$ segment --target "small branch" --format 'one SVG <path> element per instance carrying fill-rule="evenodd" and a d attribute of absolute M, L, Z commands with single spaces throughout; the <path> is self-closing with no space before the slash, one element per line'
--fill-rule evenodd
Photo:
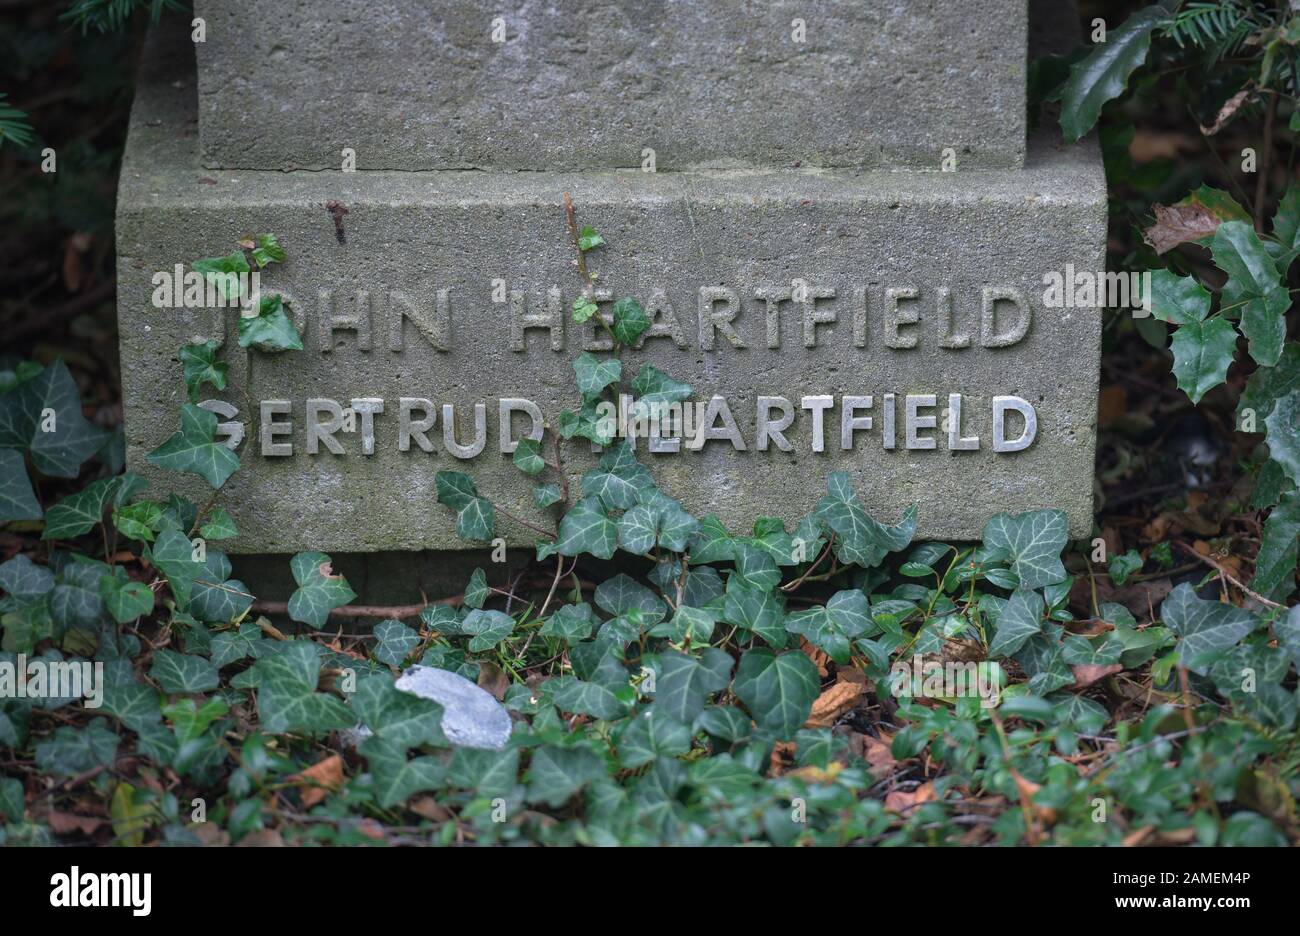
<path fill-rule="evenodd" d="M 1251 598 L 1264 605 L 1276 609 L 1285 609 L 1286 606 L 1273 601 L 1252 590 L 1235 577 L 1223 566 L 1215 560 L 1196 551 L 1189 545 L 1180 541 L 1175 542 L 1187 553 L 1201 562 L 1215 569 L 1225 579 Z"/>
<path fill-rule="evenodd" d="M 1260 156 L 1254 203 L 1254 217 L 1256 230 L 1260 233 L 1264 232 L 1264 218 L 1268 186 L 1268 176 L 1271 164 L 1274 130 L 1278 101 L 1278 94 L 1270 90 L 1266 92 L 1269 98 L 1264 128 L 1263 151 Z"/>
<path fill-rule="evenodd" d="M 446 598 L 411 605 L 393 606 L 350 605 L 332 609 L 329 613 L 330 617 L 346 618 L 401 618 L 418 616 L 421 611 L 432 605 L 444 605 L 459 606 L 463 600 L 463 594 Z M 288 614 L 288 603 L 258 600 L 253 602 L 250 610 L 263 614 Z"/>
<path fill-rule="evenodd" d="M 509 513 L 502 508 L 498 506 L 495 508 L 496 512 L 510 520 L 535 532 L 551 540 L 555 540 L 559 534 L 547 530 L 515 516 Z"/>
<path fill-rule="evenodd" d="M 577 267 L 585 285 L 585 293 L 590 297 L 594 295 L 595 283 L 586 265 L 585 254 L 580 245 L 580 233 L 577 225 L 574 205 L 568 192 L 564 192 L 563 197 L 565 206 L 567 222 L 577 259 Z"/>
<path fill-rule="evenodd" d="M 832 535 L 821 553 L 814 562 L 799 578 L 787 585 L 781 586 L 781 591 L 786 592 L 790 592 L 796 589 L 806 581 L 814 570 L 826 557 L 829 554 L 833 544 L 834 537 Z"/>

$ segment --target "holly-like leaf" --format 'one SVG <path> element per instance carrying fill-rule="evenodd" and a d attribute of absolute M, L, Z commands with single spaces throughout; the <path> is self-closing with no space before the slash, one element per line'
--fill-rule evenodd
<path fill-rule="evenodd" d="M 789 740 L 808 718 L 820 690 L 817 668 L 804 652 L 794 651 L 778 654 L 766 648 L 749 649 L 742 657 L 733 684 L 733 691 L 744 704 L 760 727 L 769 731 L 779 740 Z"/>
<path fill-rule="evenodd" d="M 615 339 L 622 345 L 633 346 L 643 333 L 650 327 L 651 321 L 640 304 L 634 298 L 621 298 L 614 303 L 612 309 L 613 324 L 612 329 Z"/>
<path fill-rule="evenodd" d="M 27 452 L 36 470 L 51 477 L 76 478 L 82 464 L 102 448 L 110 436 L 109 432 L 90 423 L 83 417 L 80 398 L 76 385 L 62 360 L 58 360 L 0 396 L 0 449 L 17 449 Z"/>
<path fill-rule="evenodd" d="M 282 296 L 274 294 L 260 297 L 256 314 L 239 316 L 239 345 L 246 348 L 252 346 L 262 351 L 275 352 L 290 350 L 303 350 L 302 340 L 288 312 Z"/>
<path fill-rule="evenodd" d="M 1208 601 L 1198 598 L 1190 584 L 1184 583 L 1177 586 L 1165 599 L 1160 608 L 1161 618 L 1181 639 L 1179 645 L 1179 659 L 1185 667 L 1199 674 L 1206 673 L 1214 653 L 1230 649 L 1252 632 L 1260 622 L 1253 613 L 1218 601 Z"/>
<path fill-rule="evenodd" d="M 512 458 L 513 464 L 528 476 L 535 476 L 541 473 L 546 467 L 546 463 L 541 453 L 541 441 L 532 439 L 527 438 L 520 440 Z"/>
<path fill-rule="evenodd" d="M 1286 337 L 1286 313 L 1291 303 L 1289 291 L 1281 285 L 1270 288 L 1263 296 L 1250 298 L 1241 309 L 1240 329 L 1243 335 L 1248 339 L 1250 356 L 1258 363 L 1266 367 L 1273 367 L 1280 360 Z"/>
<path fill-rule="evenodd" d="M 600 359 L 589 352 L 584 352 L 572 363 L 576 375 L 578 388 L 585 401 L 591 401 L 600 397 L 606 387 L 612 384 L 617 384 L 621 377 L 621 362 L 615 358 Z"/>
<path fill-rule="evenodd" d="M 1012 564 L 1012 569 L 1022 587 L 1032 589 L 1063 582 L 1067 576 L 1060 557 L 1067 541 L 1067 521 L 1064 512 L 1057 510 L 1038 510 L 1015 515 L 1000 513 L 991 518 L 986 525 L 983 536 L 984 547 L 1005 550 Z"/>
<path fill-rule="evenodd" d="M 28 476 L 22 452 L 8 449 L 0 449 L 0 522 L 39 519 L 43 514 Z"/>
<path fill-rule="evenodd" d="M 1076 142 L 1095 125 L 1104 104 L 1123 93 L 1131 73 L 1145 62 L 1149 48 L 1152 31 L 1167 21 L 1169 13 L 1161 4 L 1155 4 L 1134 14 L 1120 27 L 1110 32 L 1105 41 L 1094 46 L 1088 55 L 1071 67 L 1070 76 L 1062 89 L 1060 123 L 1067 142 Z"/>
<path fill-rule="evenodd" d="M 1282 497 L 1265 522 L 1261 544 L 1255 563 L 1255 574 L 1251 584 L 1253 590 L 1274 600 L 1284 600 L 1294 589 L 1296 577 L 1297 552 L 1300 541 L 1300 491 L 1293 490 Z"/>
<path fill-rule="evenodd" d="M 182 375 L 191 403 L 197 404 L 200 399 L 202 386 L 206 383 L 210 384 L 219 391 L 226 389 L 228 363 L 217 358 L 221 343 L 214 339 L 204 342 L 186 344 L 180 348 L 179 355 L 182 366 Z"/>
<path fill-rule="evenodd" d="M 1222 223 L 1215 232 L 1211 248 L 1215 264 L 1229 275 L 1243 295 L 1262 296 L 1279 285 L 1280 277 L 1272 258 L 1252 226 L 1245 220 L 1235 220 Z"/>
<path fill-rule="evenodd" d="M 333 573 L 331 561 L 328 555 L 317 552 L 297 553 L 291 560 L 291 570 L 298 587 L 290 598 L 288 604 L 288 612 L 291 618 L 318 629 L 324 626 L 332 609 L 346 605 L 357 597 L 343 576 Z"/>
<path fill-rule="evenodd" d="M 1158 320 L 1178 325 L 1204 320 L 1210 311 L 1211 295 L 1193 276 L 1180 276 L 1168 270 L 1157 270 L 1152 272 L 1150 286 L 1152 314 Z"/>
<path fill-rule="evenodd" d="M 396 619 L 387 619 L 374 626 L 374 634 L 377 641 L 373 651 L 374 657 L 381 662 L 393 666 L 400 666 L 420 642 L 420 635 L 414 630 Z"/>
<path fill-rule="evenodd" d="M 220 685 L 218 672 L 208 659 L 197 655 L 183 654 L 166 648 L 155 651 L 150 676 L 167 694 L 192 694 L 215 690 Z"/>
<path fill-rule="evenodd" d="M 437 501 L 457 511 L 457 531 L 460 538 L 474 540 L 487 540 L 492 538 L 495 528 L 495 511 L 490 501 L 480 495 L 474 482 L 466 473 L 455 471 L 439 471 L 436 476 Z"/>
<path fill-rule="evenodd" d="M 218 421 L 216 415 L 193 404 L 185 404 L 181 410 L 181 429 L 146 457 L 150 463 L 166 469 L 194 473 L 204 478 L 213 489 L 221 487 L 233 472 L 239 468 L 239 457 L 227 445 L 214 441 Z"/>
<path fill-rule="evenodd" d="M 1037 592 L 1021 587 L 1014 592 L 1003 608 L 997 619 L 995 635 L 989 646 L 988 657 L 996 659 L 1010 656 L 1018 652 L 1031 637 L 1042 630 L 1045 602 Z"/>
<path fill-rule="evenodd" d="M 602 559 L 612 558 L 618 544 L 618 527 L 598 498 L 585 497 L 566 513 L 561 522 L 554 552 L 564 556 L 575 556 L 588 553 Z"/>
<path fill-rule="evenodd" d="M 1276 400 L 1272 410 L 1265 419 L 1266 435 L 1271 458 L 1280 465 L 1281 469 L 1292 482 L 1300 484 L 1300 388 Z"/>

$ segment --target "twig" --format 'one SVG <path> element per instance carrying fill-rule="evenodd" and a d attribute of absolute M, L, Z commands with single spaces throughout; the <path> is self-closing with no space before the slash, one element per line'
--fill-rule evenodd
<path fill-rule="evenodd" d="M 416 616 L 423 610 L 432 605 L 444 605 L 459 606 L 463 601 L 463 594 L 452 597 L 403 606 L 350 605 L 332 609 L 328 612 L 331 617 L 348 618 L 399 618 Z M 288 603 L 258 600 L 253 602 L 250 610 L 263 614 L 288 614 Z"/>
<path fill-rule="evenodd" d="M 585 255 L 580 245 L 580 234 L 577 225 L 574 205 L 568 192 L 564 192 L 563 197 L 565 206 L 567 222 L 577 259 L 577 267 L 585 285 L 585 294 L 589 297 L 594 296 L 595 286 L 594 280 L 590 274 L 586 264 Z"/>
<path fill-rule="evenodd" d="M 1270 90 L 1266 92 L 1269 97 L 1264 128 L 1263 148 L 1258 169 L 1254 207 L 1254 219 L 1257 232 L 1264 233 L 1265 201 L 1267 197 L 1268 181 L 1273 144 L 1274 127 L 1278 102 L 1278 94 Z"/>
<path fill-rule="evenodd" d="M 1286 606 L 1273 601 L 1257 593 L 1246 586 L 1217 561 L 1196 551 L 1189 545 L 1180 541 L 1175 541 L 1185 552 L 1203 563 L 1212 567 L 1231 583 L 1245 594 L 1264 605 L 1276 609 L 1284 609 Z"/>

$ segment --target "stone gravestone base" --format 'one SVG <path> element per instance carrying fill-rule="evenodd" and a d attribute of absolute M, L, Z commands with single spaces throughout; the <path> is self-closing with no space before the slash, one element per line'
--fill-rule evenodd
<path fill-rule="evenodd" d="M 450 580 L 428 596 L 459 590 L 472 564 L 442 556 L 463 546 L 433 492 L 437 470 L 468 470 L 484 493 L 515 515 L 533 516 L 529 485 L 509 461 L 514 442 L 577 403 L 570 362 L 602 343 L 591 326 L 574 326 L 567 312 L 580 291 L 562 205 L 566 191 L 609 244 L 589 256 L 613 296 L 636 296 L 655 321 L 641 348 L 624 356 L 625 375 L 647 362 L 692 385 L 708 432 L 699 451 L 641 438 L 637 449 L 665 490 L 697 514 L 715 513 L 736 532 L 771 514 L 796 523 L 822 495 L 829 472 L 847 470 L 871 515 L 894 523 L 909 503 L 920 504 L 918 538 L 977 539 L 991 513 L 1057 507 L 1066 511 L 1073 537 L 1090 532 L 1100 311 L 1045 304 L 1045 273 L 1104 270 L 1105 184 L 1095 144 L 1059 149 L 1047 138 L 1030 140 L 1023 168 L 958 170 L 906 171 L 837 167 L 544 171 L 380 170 L 292 172 L 204 167 L 202 153 L 234 155 L 213 139 L 225 126 L 205 110 L 200 148 L 193 53 L 184 29 L 157 29 L 142 73 L 118 195 L 119 301 L 129 466 L 168 485 L 143 457 L 170 435 L 184 392 L 176 350 L 189 340 L 222 339 L 232 367 L 222 417 L 243 433 L 242 464 L 222 497 L 241 529 L 232 549 L 255 554 L 329 551 L 365 598 L 391 603 L 419 600 L 410 577 Z M 154 274 L 222 252 L 252 231 L 274 231 L 290 254 L 262 283 L 289 300 L 306 348 L 299 353 L 245 355 L 234 340 L 236 310 L 154 308 Z M 276 110 L 241 95 L 268 137 L 278 132 Z M 566 460 L 575 481 L 595 460 L 584 444 L 568 446 Z M 345 408 L 366 414 L 355 433 L 328 428 Z M 502 521 L 498 531 L 516 546 L 534 537 Z M 900 128 L 923 115 L 899 114 Z M 206 500 L 200 481 L 187 495 Z"/>

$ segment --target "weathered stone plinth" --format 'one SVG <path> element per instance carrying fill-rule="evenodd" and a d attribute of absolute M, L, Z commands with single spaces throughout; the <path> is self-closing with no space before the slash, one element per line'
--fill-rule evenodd
<path fill-rule="evenodd" d="M 699 401 L 725 397 L 737 431 L 696 451 L 645 455 L 664 488 L 698 513 L 716 512 L 732 529 L 745 529 L 761 514 L 797 520 L 817 501 L 830 471 L 848 470 L 873 515 L 893 522 L 911 501 L 920 504 L 919 537 L 976 539 L 992 512 L 1065 508 L 1074 536 L 1090 529 L 1100 311 L 1045 307 L 1043 277 L 1049 271 L 1104 269 L 1105 185 L 1096 148 L 1031 145 L 1024 169 L 915 173 L 812 169 L 669 172 L 293 172 L 204 169 L 195 130 L 195 74 L 184 39 L 145 70 L 121 178 L 118 224 L 119 300 L 129 465 L 153 476 L 143 456 L 172 433 L 184 394 L 176 352 L 187 340 L 225 335 L 232 365 L 229 401 L 246 423 L 242 470 L 230 480 L 227 502 L 242 531 L 234 549 L 254 552 L 419 550 L 458 547 L 449 512 L 434 501 L 434 475 L 443 468 L 467 470 L 485 493 L 513 513 L 531 516 L 530 486 L 499 446 L 500 400 L 531 400 L 550 421 L 577 402 L 570 363 L 596 337 L 565 319 L 579 288 L 561 200 L 565 191 L 609 242 L 589 259 L 615 294 L 635 296 L 656 317 L 654 335 L 624 360 L 629 375 L 645 360 L 692 385 Z M 303 352 L 247 358 L 234 341 L 234 310 L 218 328 L 211 310 L 154 309 L 151 276 L 180 262 L 226 252 L 247 231 L 277 232 L 290 258 L 265 276 L 262 289 L 290 297 L 307 345 Z M 1032 444 L 1020 451 L 994 452 L 994 397 L 1016 397 L 1033 408 L 1038 428 Z M 369 443 L 365 430 L 331 435 L 344 454 L 309 438 L 309 423 L 330 418 L 329 400 L 361 412 L 382 400 Z M 477 404 L 484 405 L 485 446 L 468 461 L 452 455 L 443 434 L 445 405 L 454 406 L 457 444 L 471 443 Z M 758 423 L 760 396 L 788 400 L 794 421 L 763 448 Z M 952 395 L 960 395 L 961 421 L 955 432 L 940 424 Z M 576 477 L 592 460 L 584 446 L 570 446 L 568 464 Z M 324 203 L 346 205 L 343 244 Z M 1023 421 L 1012 411 L 1005 429 L 1011 442 L 1022 434 Z M 437 419 L 421 438 L 401 429 L 422 426 L 427 410 Z M 521 542 L 532 535 L 503 521 L 501 530 Z M 263 400 L 268 423 L 292 425 L 258 432 Z M 888 449 L 887 412 L 893 410 L 893 446 Z M 514 436 L 529 429 L 521 412 Z"/>

